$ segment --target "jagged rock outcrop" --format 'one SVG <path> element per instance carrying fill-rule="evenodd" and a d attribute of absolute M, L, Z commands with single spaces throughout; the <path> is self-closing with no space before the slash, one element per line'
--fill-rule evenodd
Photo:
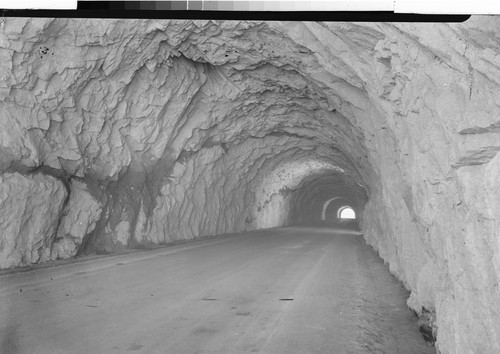
<path fill-rule="evenodd" d="M 67 194 L 64 184 L 52 176 L 37 174 L 26 176 L 17 173 L 3 173 L 0 177 L 0 267 L 4 268 L 35 263 L 50 260 L 50 253 L 55 234 L 58 228 L 60 217 L 66 200 Z"/>
<path fill-rule="evenodd" d="M 2 268 L 73 256 L 78 252 L 109 252 L 196 237 L 318 220 L 324 202 L 338 195 L 348 199 L 358 210 L 365 238 L 389 264 L 391 271 L 412 291 L 408 304 L 418 313 L 435 313 L 429 328 L 437 329 L 437 347 L 443 352 L 500 352 L 500 276 L 499 221 L 500 81 L 500 21 L 494 17 L 474 17 L 460 24 L 333 23 L 6 18 L 0 33 L 0 183 L 2 205 L 0 249 Z"/>
<path fill-rule="evenodd" d="M 73 179 L 70 183 L 70 194 L 69 199 L 63 211 L 56 237 L 52 246 L 51 255 L 51 259 L 66 259 L 75 256 L 82 243 L 84 238 L 94 230 L 102 212 L 102 207 L 98 199 L 94 198 L 87 190 L 87 186 L 77 180 Z"/>

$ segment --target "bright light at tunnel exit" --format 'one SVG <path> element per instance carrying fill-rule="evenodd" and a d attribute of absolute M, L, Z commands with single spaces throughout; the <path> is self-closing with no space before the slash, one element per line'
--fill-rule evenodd
<path fill-rule="evenodd" d="M 347 207 L 343 209 L 342 210 L 340 213 L 340 219 L 354 219 L 356 218 L 355 213 L 353 209 L 349 207 Z"/>

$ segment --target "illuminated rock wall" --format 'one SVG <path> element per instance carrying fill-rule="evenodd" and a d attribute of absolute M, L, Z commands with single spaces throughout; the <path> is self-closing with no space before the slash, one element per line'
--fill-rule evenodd
<path fill-rule="evenodd" d="M 499 228 L 500 72 L 500 21 L 493 17 L 474 17 L 462 24 L 425 24 L 180 21 L 83 19 L 6 19 L 0 37 L 0 267 L 19 266 L 89 252 L 112 252 L 210 235 L 286 225 L 317 220 L 325 201 L 339 195 L 350 199 L 358 209 L 365 238 L 389 265 L 392 272 L 412 291 L 408 304 L 419 313 L 425 308 L 435 313 L 439 349 L 443 352 L 500 352 Z"/>

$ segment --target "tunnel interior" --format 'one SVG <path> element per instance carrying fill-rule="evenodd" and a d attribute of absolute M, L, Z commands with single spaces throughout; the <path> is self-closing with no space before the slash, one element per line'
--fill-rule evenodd
<path fill-rule="evenodd" d="M 336 226 L 349 226 L 350 228 L 359 229 L 359 224 L 357 220 L 358 217 L 359 207 L 355 207 L 351 200 L 346 197 L 338 197 L 331 198 L 324 202 L 322 209 L 321 220 L 329 224 Z"/>
<path fill-rule="evenodd" d="M 10 268 L 70 258 L 88 253 L 111 253 L 201 237 L 293 225 L 353 223 L 411 294 L 407 304 L 419 315 L 429 314 L 431 333 L 439 332 L 437 346 L 453 352 L 457 350 L 500 351 L 500 319 L 489 310 L 499 301 L 498 284 L 500 257 L 498 246 L 499 121 L 499 44 L 490 34 L 500 31 L 498 19 L 479 16 L 457 24 L 285 22 L 40 18 L 5 18 L 0 35 L 0 57 L 4 66 L 0 88 L 0 221 L 0 268 Z M 353 209 L 357 218 L 347 221 L 339 220 L 338 211 L 347 205 Z"/>
<path fill-rule="evenodd" d="M 301 184 L 298 189 L 294 192 L 290 201 L 291 205 L 290 216 L 290 224 L 296 225 L 305 224 L 319 224 L 335 226 L 340 226 L 341 220 L 338 214 L 338 209 L 346 205 L 352 206 L 352 208 L 359 211 L 359 216 L 358 220 L 362 220 L 362 211 L 367 199 L 367 192 L 365 188 L 357 182 L 347 177 L 341 172 L 328 172 L 317 174 L 308 178 L 303 179 Z"/>

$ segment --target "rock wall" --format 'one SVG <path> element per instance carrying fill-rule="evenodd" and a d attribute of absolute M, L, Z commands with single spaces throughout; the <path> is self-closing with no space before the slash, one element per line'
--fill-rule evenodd
<path fill-rule="evenodd" d="M 392 130 L 396 138 L 392 153 L 380 154 L 378 158 L 385 187 L 379 192 L 382 205 L 374 203 L 376 196 L 366 207 L 366 238 L 390 264 L 391 270 L 407 283 L 412 292 L 408 303 L 413 309 L 428 308 L 435 309 L 437 315 L 438 347 L 442 352 L 495 352 L 499 350 L 500 317 L 497 310 L 500 299 L 498 264 L 498 226 L 500 189 L 493 187 L 492 181 L 498 181 L 498 151 L 500 140 L 496 128 L 500 118 L 498 88 L 500 70 L 499 42 L 490 35 L 499 29 L 500 22 L 494 18 L 473 18 L 466 23 L 446 26 L 432 25 L 391 26 L 394 39 L 379 42 L 377 48 L 385 55 L 380 58 L 387 68 L 377 70 L 377 75 L 384 84 L 377 92 L 372 92 L 374 105 L 385 112 L 387 128 Z M 395 163 L 389 167 L 384 156 L 394 155 Z M 469 196 L 489 195 L 480 203 Z M 402 30 L 411 30 L 411 36 L 399 37 Z M 390 57 L 390 65 L 382 60 Z"/>
<path fill-rule="evenodd" d="M 87 186 L 83 183 L 78 181 L 78 179 L 72 179 L 70 183 L 70 192 L 69 199 L 60 217 L 60 222 L 52 248 L 51 255 L 51 259 L 66 259 L 75 256 L 83 241 L 84 237 L 94 231 L 96 225 L 100 218 L 102 211 L 102 206 L 98 198 L 93 197 L 91 193 L 87 190 Z"/>
<path fill-rule="evenodd" d="M 0 264 L 4 267 L 24 265 L 50 260 L 51 247 L 59 225 L 59 221 L 67 196 L 66 190 L 62 182 L 50 176 L 36 174 L 29 176 L 24 176 L 18 173 L 5 173 L 0 176 Z"/>
<path fill-rule="evenodd" d="M 462 24 L 330 23 L 7 18 L 0 31 L 0 268 L 18 266 L 90 252 L 111 252 L 203 236 L 312 221 L 319 217 L 324 201 L 340 195 L 352 201 L 359 214 L 365 237 L 412 294 L 407 304 L 417 312 L 434 314 L 438 349 L 443 353 L 500 351 L 499 227 L 500 75 L 500 21 L 494 17 L 474 17 Z"/>

